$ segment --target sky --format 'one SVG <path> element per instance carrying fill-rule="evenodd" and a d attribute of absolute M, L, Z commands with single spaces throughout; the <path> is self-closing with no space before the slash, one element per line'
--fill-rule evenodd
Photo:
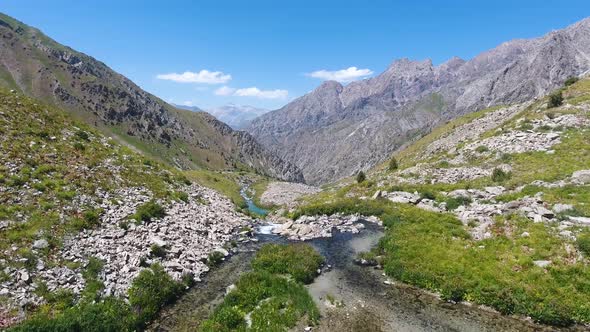
<path fill-rule="evenodd" d="M 144 89 L 169 102 L 195 106 L 205 109 L 231 103 L 275 109 L 312 90 L 324 80 L 333 79 L 344 83 L 377 75 L 398 58 L 409 58 L 415 60 L 431 59 L 437 65 L 454 56 L 468 59 L 505 41 L 517 38 L 532 38 L 569 25 L 590 15 L 590 0 L 404 1 L 324 1 L 318 0 L 276 1 L 185 1 L 91 0 L 87 1 L 63 0 L 0 0 L 0 11 L 41 30 L 57 41 L 94 57 L 132 80 Z"/>

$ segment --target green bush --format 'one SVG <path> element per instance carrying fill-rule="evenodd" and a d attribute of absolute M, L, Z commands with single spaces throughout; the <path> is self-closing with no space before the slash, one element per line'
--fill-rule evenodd
<path fill-rule="evenodd" d="M 162 258 L 166 256 L 166 249 L 156 244 L 153 244 L 150 248 L 150 255 L 153 257 L 157 257 Z"/>
<path fill-rule="evenodd" d="M 138 207 L 136 212 L 133 217 L 135 219 L 138 221 L 142 221 L 147 223 L 152 221 L 153 218 L 163 218 L 165 215 L 165 209 L 160 205 L 156 202 L 152 200 Z"/>
<path fill-rule="evenodd" d="M 484 145 L 481 145 L 479 146 L 474 150 L 479 153 L 483 153 L 489 151 L 488 147 Z"/>
<path fill-rule="evenodd" d="M 548 108 L 552 108 L 557 107 L 562 105 L 564 99 L 561 91 L 556 91 L 558 92 L 552 93 L 553 94 L 549 95 Z"/>
<path fill-rule="evenodd" d="M 80 139 L 85 141 L 89 141 L 89 135 L 86 131 L 80 130 L 76 132 L 76 136 Z"/>
<path fill-rule="evenodd" d="M 8 330 L 12 332 L 70 332 L 80 331 L 95 332 L 109 332 L 130 331 L 134 330 L 134 321 L 129 306 L 121 299 L 112 297 L 108 297 L 99 302 L 84 302 L 77 306 L 67 309 L 62 313 L 54 317 L 50 317 L 44 314 L 35 315 L 19 325 Z"/>
<path fill-rule="evenodd" d="M 574 76 L 573 77 L 569 77 L 564 83 L 564 87 L 565 86 L 567 87 L 572 85 L 579 81 L 579 78 Z"/>
<path fill-rule="evenodd" d="M 398 163 L 395 157 L 392 157 L 389 162 L 389 166 L 388 167 L 389 171 L 394 171 L 398 169 L 399 167 Z"/>
<path fill-rule="evenodd" d="M 271 244 L 266 244 L 258 251 L 252 265 L 255 270 L 260 271 L 266 271 L 275 274 L 286 274 L 290 275 L 296 280 L 303 283 L 311 283 L 316 276 L 317 272 L 324 260 L 322 256 L 309 245 L 305 244 L 293 244 L 289 245 Z"/>
<path fill-rule="evenodd" d="M 472 200 L 468 197 L 464 196 L 458 196 L 456 197 L 450 197 L 445 200 L 446 204 L 447 210 L 451 211 L 456 209 L 460 206 L 466 205 L 470 204 Z"/>
<path fill-rule="evenodd" d="M 129 298 L 129 302 L 133 310 L 136 314 L 139 322 L 144 323 L 148 322 L 154 318 L 158 312 L 163 306 L 172 302 L 182 293 L 183 285 L 175 281 L 167 274 L 162 266 L 156 263 L 152 265 L 149 269 L 142 270 L 138 276 L 134 279 L 128 292 Z"/>
<path fill-rule="evenodd" d="M 218 251 L 214 251 L 208 254 L 207 262 L 210 267 L 214 267 L 220 265 L 221 263 L 224 259 L 224 254 Z"/>
<path fill-rule="evenodd" d="M 359 171 L 356 178 L 357 183 L 361 183 L 365 181 L 366 180 L 366 176 L 364 172 L 363 171 Z"/>
<path fill-rule="evenodd" d="M 491 176 L 492 181 L 497 182 L 503 182 L 509 180 L 511 177 L 512 176 L 510 172 L 506 172 L 499 168 L 494 168 Z"/>

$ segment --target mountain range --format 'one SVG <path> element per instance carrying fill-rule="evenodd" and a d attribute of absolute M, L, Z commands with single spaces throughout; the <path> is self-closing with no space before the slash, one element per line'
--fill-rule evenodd
<path fill-rule="evenodd" d="M 217 107 L 207 109 L 206 112 L 214 116 L 219 120 L 227 124 L 234 129 L 237 130 L 245 128 L 254 119 L 259 116 L 268 112 L 269 110 L 246 105 L 240 105 L 229 103 L 229 104 Z M 203 110 L 196 106 L 174 105 L 179 108 L 198 112 Z"/>
<path fill-rule="evenodd" d="M 259 145 L 248 133 L 235 131 L 207 113 L 181 110 L 146 92 L 124 76 L 114 71 L 98 60 L 60 44 L 45 35 L 41 31 L 0 13 L 0 85 L 62 108 L 78 119 L 93 125 L 108 135 L 152 157 L 162 160 L 182 169 L 198 169 L 203 168 L 217 170 L 248 168 L 262 174 L 290 181 L 303 181 L 302 173 L 296 166 L 283 160 Z"/>
<path fill-rule="evenodd" d="M 427 134 L 433 127 L 464 114 L 495 105 L 517 103 L 542 96 L 561 85 L 569 77 L 582 75 L 590 70 L 590 19 L 585 19 L 562 30 L 554 31 L 540 38 L 515 40 L 504 43 L 467 61 L 456 57 L 436 66 L 430 60 L 416 61 L 405 59 L 396 60 L 383 72 L 376 77 L 351 83 L 345 86 L 333 81 L 326 81 L 313 91 L 274 111 L 265 114 L 252 121 L 246 129 L 264 146 L 301 168 L 307 181 L 313 184 L 321 184 L 352 175 L 360 170 L 366 170 L 383 161 L 405 144 Z"/>

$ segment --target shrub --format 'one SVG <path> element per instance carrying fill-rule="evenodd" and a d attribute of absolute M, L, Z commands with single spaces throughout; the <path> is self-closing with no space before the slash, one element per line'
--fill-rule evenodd
<path fill-rule="evenodd" d="M 392 157 L 389 162 L 389 171 L 393 171 L 397 170 L 399 166 L 397 161 L 395 157 Z"/>
<path fill-rule="evenodd" d="M 565 86 L 567 87 L 572 85 L 579 81 L 579 78 L 574 76 L 573 77 L 569 77 L 564 83 Z"/>
<path fill-rule="evenodd" d="M 136 313 L 139 324 L 142 325 L 152 320 L 161 308 L 165 305 L 170 303 L 178 297 L 181 293 L 183 288 L 181 284 L 175 281 L 168 275 L 160 264 L 154 264 L 148 269 L 142 270 L 138 276 L 134 279 L 128 292 L 129 298 L 129 302 L 134 312 Z"/>
<path fill-rule="evenodd" d="M 447 209 L 450 211 L 457 209 L 460 206 L 464 205 L 468 205 L 472 201 L 469 197 L 463 196 L 459 196 L 457 197 L 449 197 L 446 201 L 445 200 Z"/>
<path fill-rule="evenodd" d="M 365 181 L 366 180 L 366 176 L 364 172 L 363 171 L 359 171 L 356 178 L 357 183 L 361 183 Z"/>
<path fill-rule="evenodd" d="M 423 199 L 435 200 L 436 197 L 434 193 L 429 191 L 423 191 L 420 193 L 420 197 Z"/>
<path fill-rule="evenodd" d="M 497 182 L 503 182 L 508 180 L 511 178 L 511 174 L 510 172 L 506 172 L 499 168 L 494 168 L 491 177 L 492 181 Z"/>
<path fill-rule="evenodd" d="M 90 227 L 98 225 L 100 220 L 100 215 L 101 211 L 99 210 L 88 210 L 84 212 L 83 217 L 84 220 Z"/>
<path fill-rule="evenodd" d="M 474 150 L 479 153 L 483 153 L 489 151 L 488 147 L 484 145 L 481 145 L 479 146 Z"/>
<path fill-rule="evenodd" d="M 166 256 L 166 251 L 163 247 L 156 244 L 153 244 L 150 248 L 150 255 L 153 257 L 158 257 L 162 258 Z"/>
<path fill-rule="evenodd" d="M 212 267 L 217 266 L 222 262 L 224 258 L 224 254 L 218 251 L 214 251 L 210 253 L 209 252 L 207 260 L 208 264 L 208 265 Z"/>
<path fill-rule="evenodd" d="M 561 91 L 557 91 L 559 92 L 552 93 L 549 97 L 548 106 L 548 108 L 552 108 L 557 107 L 562 105 L 564 99 Z"/>
<path fill-rule="evenodd" d="M 89 141 L 89 135 L 86 131 L 80 130 L 76 132 L 76 136 L 80 139 L 85 141 Z"/>
<path fill-rule="evenodd" d="M 160 205 L 156 202 L 152 200 L 138 207 L 136 212 L 133 217 L 135 219 L 138 221 L 142 221 L 147 223 L 152 221 L 153 218 L 161 218 L 165 216 L 165 209 Z"/>

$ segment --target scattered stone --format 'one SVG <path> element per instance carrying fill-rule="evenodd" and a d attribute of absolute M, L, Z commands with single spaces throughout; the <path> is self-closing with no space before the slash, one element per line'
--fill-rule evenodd
<path fill-rule="evenodd" d="M 34 242 L 32 247 L 35 249 L 44 249 L 48 247 L 49 245 L 48 241 L 45 239 L 39 239 Z"/>
<path fill-rule="evenodd" d="M 577 171 L 572 174 L 572 181 L 573 181 L 579 184 L 586 184 L 590 183 L 590 170 L 579 170 L 581 171 Z"/>
<path fill-rule="evenodd" d="M 546 260 L 537 260 L 532 262 L 539 267 L 544 268 L 550 265 L 553 262 Z"/>

